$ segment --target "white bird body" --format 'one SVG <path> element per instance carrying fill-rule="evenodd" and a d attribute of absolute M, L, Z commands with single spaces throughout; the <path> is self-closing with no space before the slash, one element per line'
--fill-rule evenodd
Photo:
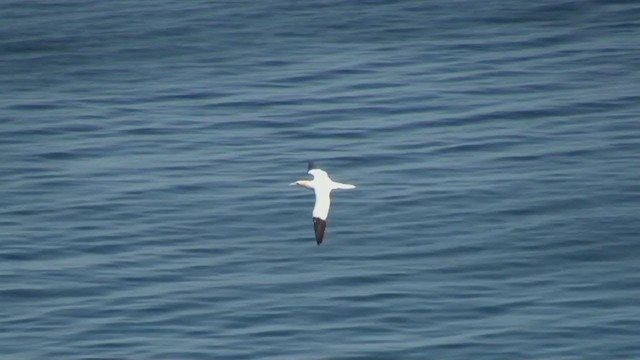
<path fill-rule="evenodd" d="M 300 185 L 314 190 L 316 199 L 312 214 L 314 221 L 314 228 L 316 235 L 316 239 L 318 246 L 322 242 L 326 226 L 326 222 L 329 212 L 331 200 L 330 197 L 331 191 L 337 189 L 352 189 L 356 187 L 354 185 L 336 182 L 332 180 L 324 170 L 314 168 L 313 163 L 309 163 L 309 169 L 308 173 L 313 176 L 313 180 L 299 180 L 289 185 Z"/>

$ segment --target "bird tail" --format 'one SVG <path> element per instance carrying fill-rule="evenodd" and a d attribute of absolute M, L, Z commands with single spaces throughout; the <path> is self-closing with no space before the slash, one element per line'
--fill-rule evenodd
<path fill-rule="evenodd" d="M 333 188 L 336 189 L 353 189 L 357 186 L 351 184 L 339 183 L 335 182 L 333 185 Z"/>

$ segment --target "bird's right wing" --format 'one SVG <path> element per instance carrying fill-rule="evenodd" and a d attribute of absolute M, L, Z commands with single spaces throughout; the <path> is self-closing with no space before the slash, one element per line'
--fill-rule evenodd
<path fill-rule="evenodd" d="M 315 204 L 313 210 L 313 218 L 319 218 L 323 220 L 327 219 L 330 207 L 330 190 L 323 189 L 319 188 L 314 188 L 315 196 Z"/>

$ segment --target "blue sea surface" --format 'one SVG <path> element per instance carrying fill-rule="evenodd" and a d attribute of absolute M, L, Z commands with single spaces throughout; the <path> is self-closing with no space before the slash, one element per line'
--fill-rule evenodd
<path fill-rule="evenodd" d="M 623 0 L 407 1 L 138 1 L 6 0 L 0 8 L 0 358 L 11 359 L 640 359 L 640 2 Z M 334 192 L 325 243 L 316 247 L 311 216 L 313 192 L 287 184 L 306 177 L 307 160 L 314 160 L 336 180 L 356 184 L 358 189 Z"/>

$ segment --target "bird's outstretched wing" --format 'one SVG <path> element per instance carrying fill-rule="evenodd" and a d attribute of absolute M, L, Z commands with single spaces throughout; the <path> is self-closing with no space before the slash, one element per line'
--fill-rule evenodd
<path fill-rule="evenodd" d="M 313 220 L 314 224 L 314 228 L 317 245 L 319 245 L 322 243 L 326 227 L 326 221 L 316 217 L 314 217 Z"/>

